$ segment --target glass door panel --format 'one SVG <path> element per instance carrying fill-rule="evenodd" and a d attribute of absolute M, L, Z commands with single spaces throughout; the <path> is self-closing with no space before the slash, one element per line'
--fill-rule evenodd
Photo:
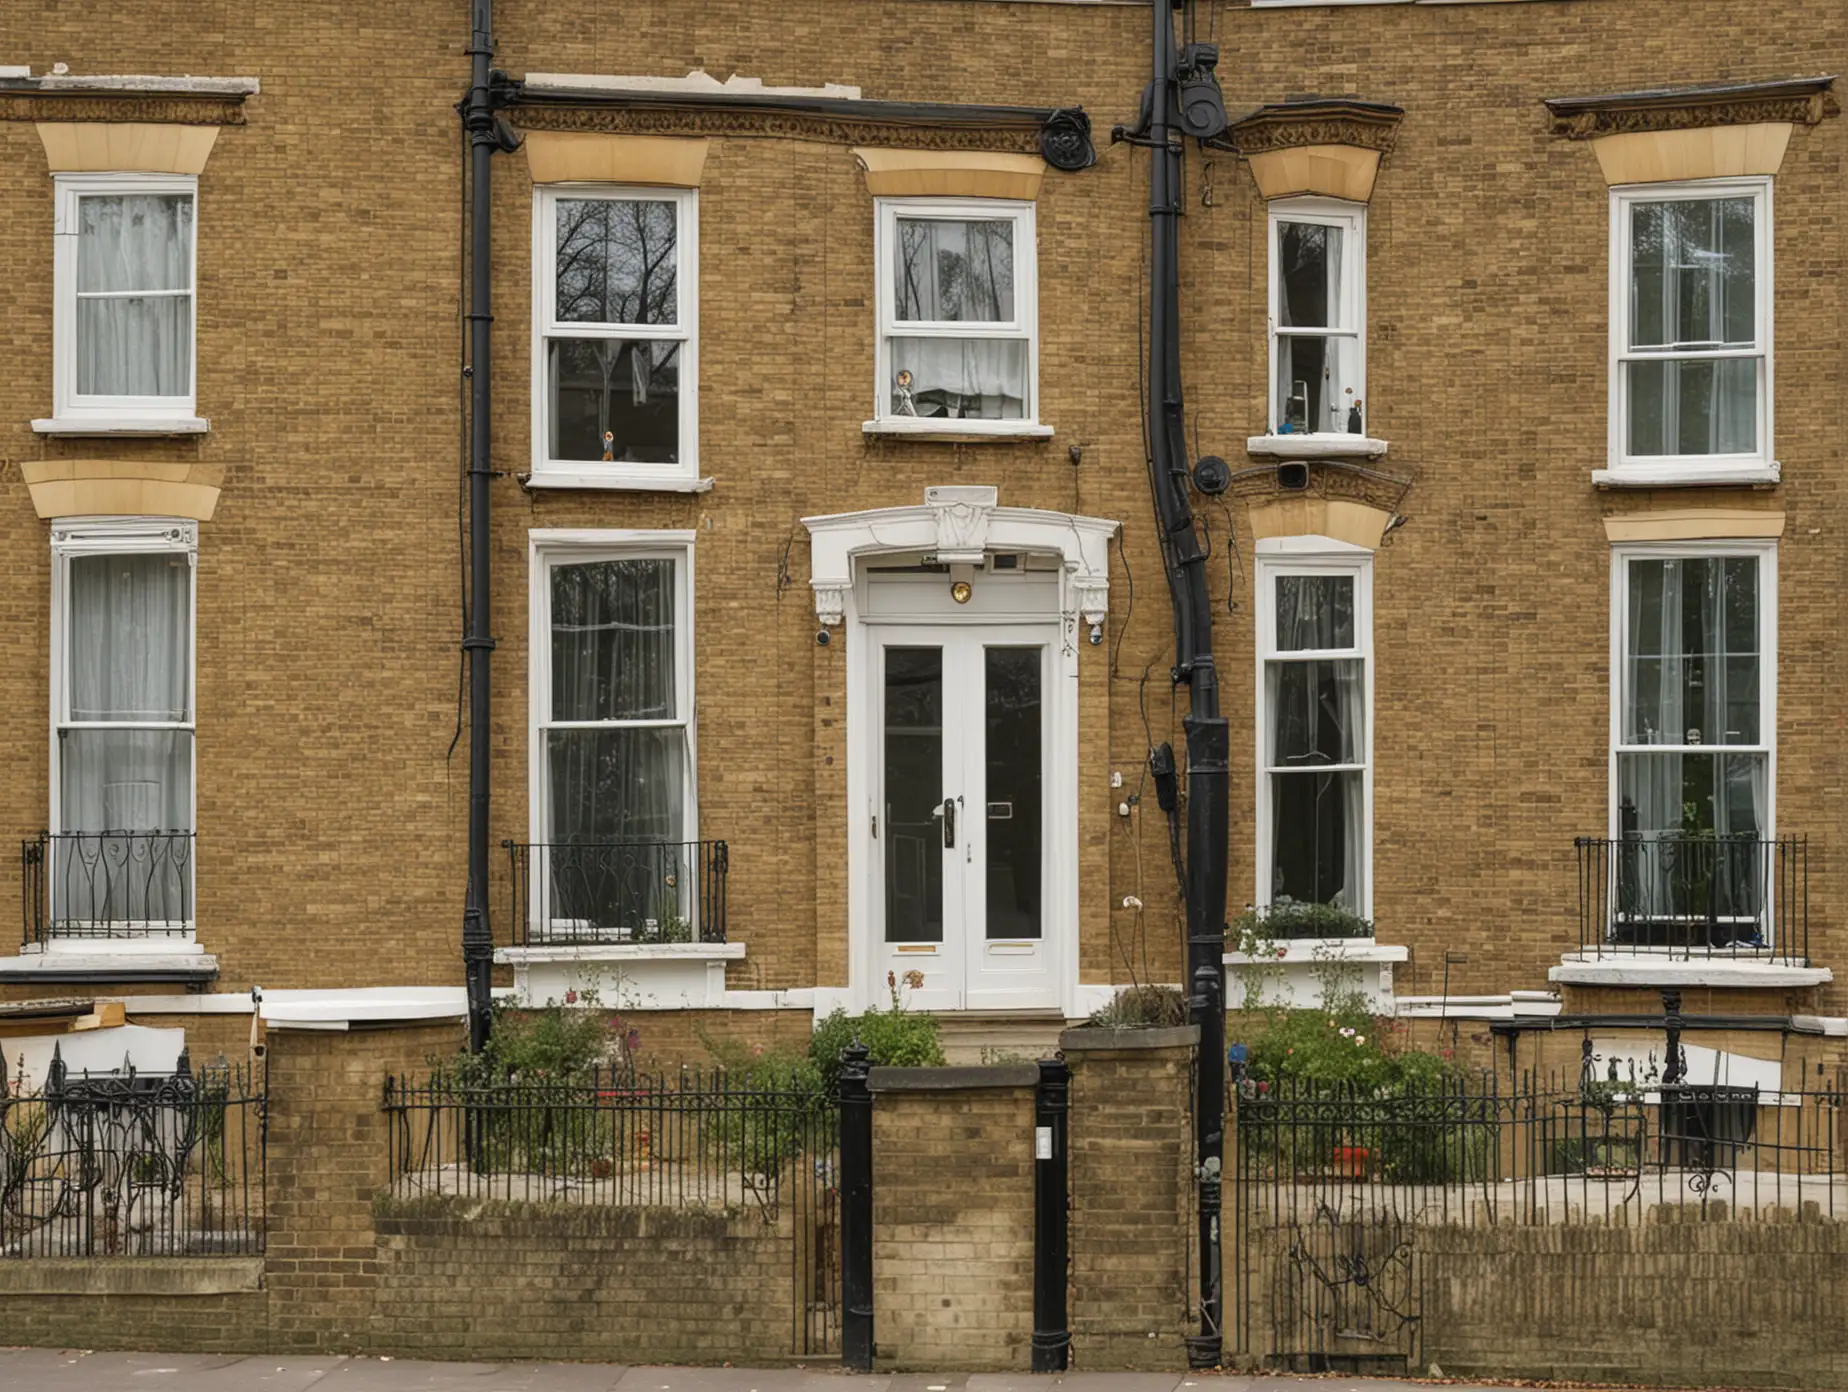
<path fill-rule="evenodd" d="M 889 943 L 942 943 L 944 935 L 943 771 L 944 767 L 944 655 L 942 647 L 889 647 L 884 650 L 882 755 L 885 937 Z"/>
<path fill-rule="evenodd" d="M 1042 935 L 1043 887 L 1042 669 L 1044 648 L 989 646 L 985 650 L 985 931 L 987 939 L 1035 940 Z"/>

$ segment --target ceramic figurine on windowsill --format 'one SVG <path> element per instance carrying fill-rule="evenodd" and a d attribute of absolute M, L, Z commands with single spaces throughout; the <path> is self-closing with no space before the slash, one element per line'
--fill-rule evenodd
<path fill-rule="evenodd" d="M 612 431 L 606 430 L 602 435 L 602 443 L 603 447 L 602 462 L 613 462 L 613 443 L 614 437 Z"/>
<path fill-rule="evenodd" d="M 914 400 L 913 375 L 909 370 L 901 369 L 895 379 L 893 411 L 895 415 L 916 417 L 918 414 Z"/>
<path fill-rule="evenodd" d="M 1347 417 L 1347 433 L 1355 435 L 1361 435 L 1365 434 L 1361 400 L 1356 399 L 1350 407 Z"/>

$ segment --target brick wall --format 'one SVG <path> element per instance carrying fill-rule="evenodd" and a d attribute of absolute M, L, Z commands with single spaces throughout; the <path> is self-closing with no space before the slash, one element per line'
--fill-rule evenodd
<path fill-rule="evenodd" d="M 1184 1338 L 1194 1331 L 1192 1311 L 1194 1197 L 1191 1110 L 1191 1068 L 1197 1029 L 1142 1031 L 1068 1030 L 1060 1042 L 1072 1069 L 1070 1129 L 1070 1281 L 1073 1366 L 1082 1369 L 1172 1369 L 1185 1366 Z"/>
<path fill-rule="evenodd" d="M 270 1040 L 267 1252 L 261 1261 L 118 1259 L 108 1262 L 0 1262 L 0 1329 L 17 1344 L 203 1351 L 401 1351 L 450 1356 L 693 1360 L 722 1340 L 729 1353 L 760 1358 L 787 1357 L 792 1347 L 796 1200 L 770 1225 L 758 1216 L 664 1210 L 565 1210 L 539 1205 L 485 1207 L 460 1200 L 394 1201 L 385 1193 L 389 1157 L 381 1088 L 388 1071 L 420 1072 L 431 1058 L 454 1052 L 457 1032 L 446 1026 L 397 1030 L 277 1033 Z M 71 1294 L 79 1276 L 104 1295 Z M 702 1299 L 688 1301 L 689 1281 L 697 1281 Z"/>
<path fill-rule="evenodd" d="M 656 1209 L 598 1209 L 527 1205 L 478 1205 L 460 1200 L 438 1200 L 382 1201 L 378 1209 L 378 1278 L 366 1343 L 371 1350 L 443 1358 L 591 1360 L 626 1362 L 780 1361 L 789 1358 L 793 1342 L 791 1215 L 769 1225 L 759 1216 Z"/>
<path fill-rule="evenodd" d="M 1843 1325 L 1848 1222 L 1796 1221 L 1784 1211 L 1780 1221 L 1678 1221 L 1576 1228 L 1446 1227 L 1416 1230 L 1424 1281 L 1424 1356 L 1451 1374 L 1478 1377 L 1509 1375 L 1602 1383 L 1838 1388 L 1848 1385 L 1848 1332 Z"/>
<path fill-rule="evenodd" d="M 881 1076 L 927 1070 L 873 1070 L 874 1342 L 880 1364 L 915 1369 L 1027 1370 L 1033 1324 L 1034 1198 L 1034 1065 L 946 1070 L 973 1080 L 952 1090 L 892 1091 Z M 1010 1084 L 983 1083 L 977 1074 L 1013 1078 Z"/>
<path fill-rule="evenodd" d="M 1540 99 L 1594 85 L 1616 89 L 1848 70 L 1848 19 L 1837 0 L 1787 0 L 1769 25 L 1743 0 L 1586 0 L 1569 4 L 1220 9 L 1228 106 L 1350 90 L 1406 108 L 1369 213 L 1368 365 L 1371 417 L 1393 446 L 1383 468 L 1416 481 L 1376 572 L 1375 909 L 1383 938 L 1413 947 L 1399 989 L 1434 992 L 1453 949 L 1455 993 L 1535 986 L 1575 937 L 1571 837 L 1604 827 L 1607 798 L 1609 553 L 1601 517 L 1641 506 L 1774 505 L 1789 514 L 1780 560 L 1778 827 L 1821 834 L 1847 770 L 1832 602 L 1848 544 L 1828 522 L 1843 498 L 1830 402 L 1843 397 L 1844 119 L 1797 131 L 1776 188 L 1778 489 L 1614 498 L 1588 484 L 1605 451 L 1607 196 L 1589 148 L 1549 136 Z M 15 57 L 85 73 L 248 73 L 264 82 L 243 126 L 224 129 L 199 186 L 199 440 L 51 440 L 30 431 L 50 400 L 52 207 L 43 151 L 28 120 L 0 121 L 0 263 L 20 269 L 0 384 L 0 703 L 21 712 L 46 710 L 50 552 L 16 462 L 94 457 L 224 465 L 226 490 L 199 550 L 199 916 L 227 989 L 455 980 L 467 777 L 449 751 L 456 713 L 458 151 L 453 102 L 466 76 L 463 23 L 433 0 L 372 4 L 362 32 L 334 12 L 83 1 L 36 9 L 15 27 Z M 716 137 L 701 198 L 701 448 L 711 494 L 523 493 L 514 477 L 529 465 L 531 185 L 521 155 L 496 164 L 495 836 L 527 836 L 526 533 L 539 526 L 696 530 L 701 832 L 731 842 L 731 927 L 750 949 L 732 984 L 797 987 L 845 980 L 844 643 L 816 648 L 800 515 L 916 503 L 929 483 L 997 483 L 1004 503 L 1122 518 L 1106 646 L 1081 645 L 1079 958 L 1085 981 L 1124 979 L 1146 925 L 1121 903 L 1136 894 L 1155 925 L 1169 904 L 1158 816 L 1117 817 L 1108 769 L 1134 771 L 1185 710 L 1165 698 L 1171 639 L 1144 477 L 1136 361 L 1147 155 L 1103 140 L 1096 170 L 1047 177 L 1039 207 L 1044 443 L 990 447 L 867 441 L 859 430 L 872 380 L 872 205 L 845 142 Z M 869 97 L 1085 105 L 1100 129 L 1131 114 L 1146 76 L 1147 13 L 1137 7 L 882 1 L 844 25 L 828 0 L 762 5 L 636 8 L 617 62 L 584 3 L 500 6 L 500 61 L 511 71 L 680 73 L 695 65 L 790 83 L 857 82 Z M 1235 158 L 1189 153 L 1183 241 L 1190 415 L 1204 450 L 1231 451 L 1264 424 L 1265 208 Z M 1223 672 L 1251 672 L 1250 537 L 1239 499 L 1206 515 L 1241 541 L 1208 566 Z M 49 777 L 44 726 L 28 718 L 0 732 L 0 804 L 21 836 L 45 823 Z M 1233 734 L 1232 903 L 1254 894 L 1252 681 L 1222 685 Z M 1816 848 L 1811 887 L 1815 955 L 1839 953 L 1848 862 Z M 337 121 L 313 81 L 331 52 L 345 65 Z M 1150 975 L 1175 969 L 1170 935 L 1151 931 Z M 18 868 L 0 857 L 0 902 L 15 902 Z"/>
<path fill-rule="evenodd" d="M 380 1109 L 384 1077 L 395 1072 L 421 1072 L 433 1055 L 453 1054 L 459 1041 L 453 1026 L 360 1034 L 289 1032 L 273 1037 L 270 1052 L 270 1223 L 267 1282 L 273 1297 L 269 1338 L 278 1349 L 364 1348 L 379 1274 L 371 1204 L 388 1179 L 387 1119 Z"/>

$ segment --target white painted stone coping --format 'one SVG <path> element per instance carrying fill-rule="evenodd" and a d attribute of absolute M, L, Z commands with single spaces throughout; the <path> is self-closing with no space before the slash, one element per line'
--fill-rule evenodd
<path fill-rule="evenodd" d="M 1409 949 L 1403 945 L 1381 944 L 1372 939 L 1347 938 L 1343 939 L 1297 939 L 1277 941 L 1274 947 L 1284 949 L 1284 955 L 1226 952 L 1222 959 L 1225 965 L 1239 967 L 1313 964 L 1325 961 L 1361 963 L 1399 963 L 1409 959 Z"/>
<path fill-rule="evenodd" d="M 257 95 L 260 90 L 259 80 L 254 77 L 212 77 L 149 75 L 99 75 L 45 74 L 33 79 L 27 68 L 0 68 L 0 77 L 15 80 L 30 89 L 49 92 L 66 92 L 109 91 L 237 96 Z"/>
<path fill-rule="evenodd" d="M 1797 966 L 1773 960 L 1726 956 L 1675 957 L 1647 954 L 1604 956 L 1588 953 L 1563 954 L 1560 966 L 1549 969 L 1548 978 L 1555 983 L 1648 987 L 1801 988 L 1831 983 L 1832 969 L 1818 966 Z"/>
<path fill-rule="evenodd" d="M 741 960 L 747 955 L 744 943 L 579 943 L 497 948 L 493 957 L 497 964 L 518 966 L 547 963 L 662 961 L 687 960 Z"/>

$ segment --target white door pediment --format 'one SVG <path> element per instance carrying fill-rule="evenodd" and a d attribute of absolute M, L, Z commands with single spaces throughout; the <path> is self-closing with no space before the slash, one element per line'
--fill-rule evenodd
<path fill-rule="evenodd" d="M 926 488 L 923 505 L 817 516 L 801 519 L 811 536 L 811 581 L 818 619 L 826 626 L 841 624 L 857 558 L 911 551 L 927 551 L 946 563 L 979 562 L 988 551 L 1027 551 L 1060 555 L 1070 582 L 1072 604 L 1089 624 L 1102 624 L 1108 612 L 1108 547 L 1120 524 L 1110 519 L 998 505 L 998 490 L 991 486 L 942 486 Z"/>

